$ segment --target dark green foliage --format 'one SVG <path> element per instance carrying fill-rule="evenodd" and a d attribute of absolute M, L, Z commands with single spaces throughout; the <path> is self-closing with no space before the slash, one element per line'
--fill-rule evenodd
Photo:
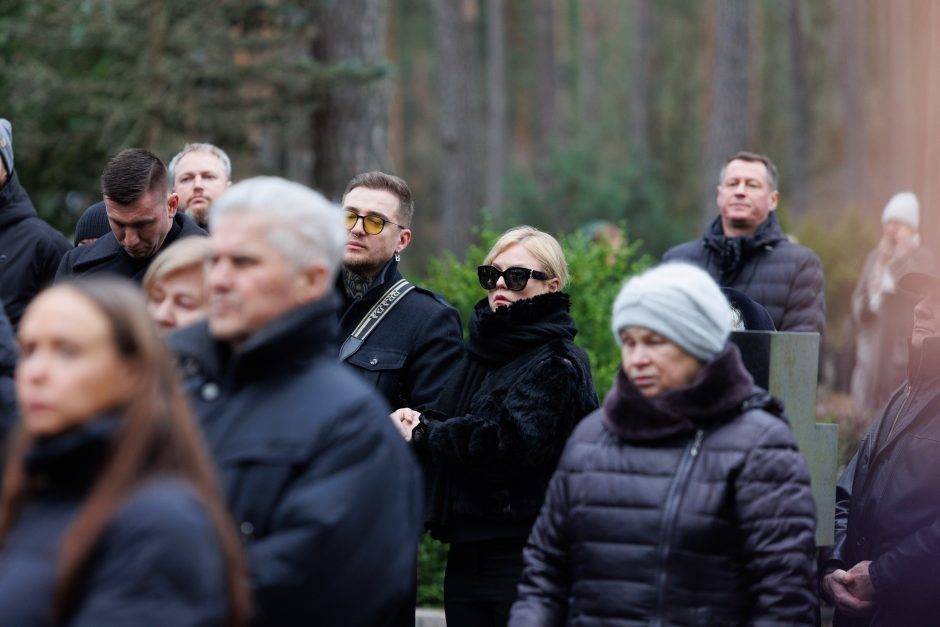
<path fill-rule="evenodd" d="M 261 124 L 284 124 L 289 117 L 311 111 L 326 88 L 340 81 L 369 81 L 387 72 L 386 66 L 366 66 L 352 62 L 334 65 L 317 64 L 311 52 L 316 33 L 318 3 L 297 4 L 274 1 L 194 3 L 177 0 L 67 0 L 8 0 L 0 16 L 0 92 L 6 95 L 0 114 L 13 122 L 17 170 L 42 216 L 67 233 L 82 208 L 99 197 L 98 179 L 107 159 L 125 147 L 148 147 L 167 161 L 188 141 L 211 141 L 224 147 L 234 158 L 249 145 Z"/>
<path fill-rule="evenodd" d="M 422 607 L 443 607 L 443 583 L 448 547 L 425 534 L 419 547 L 418 560 L 418 573 L 417 606 Z"/>

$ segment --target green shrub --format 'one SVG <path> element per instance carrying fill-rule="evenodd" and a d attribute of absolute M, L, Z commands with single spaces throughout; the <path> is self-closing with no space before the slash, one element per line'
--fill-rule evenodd
<path fill-rule="evenodd" d="M 638 241 L 613 250 L 609 245 L 592 243 L 588 237 L 580 233 L 558 237 L 569 263 L 570 281 L 568 289 L 572 304 L 571 313 L 579 329 L 576 341 L 587 353 L 590 359 L 595 387 L 601 400 L 610 387 L 620 363 L 620 354 L 610 329 L 610 313 L 613 300 L 625 280 L 650 264 L 650 258 L 640 254 Z M 450 254 L 430 262 L 427 277 L 421 282 L 422 286 L 440 293 L 459 310 L 465 328 L 473 306 L 486 294 L 477 281 L 476 269 L 500 233 L 485 225 L 477 234 L 478 243 L 469 246 L 462 262 Z M 418 572 L 418 606 L 439 607 L 443 602 L 443 575 L 447 551 L 445 546 L 425 535 L 420 548 Z"/>

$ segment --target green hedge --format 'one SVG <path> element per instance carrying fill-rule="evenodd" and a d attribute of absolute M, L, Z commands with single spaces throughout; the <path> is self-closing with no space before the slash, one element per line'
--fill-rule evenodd
<path fill-rule="evenodd" d="M 610 312 L 613 300 L 625 280 L 651 264 L 650 257 L 640 254 L 640 242 L 635 242 L 616 249 L 604 244 L 595 244 L 582 233 L 558 236 L 569 265 L 570 280 L 568 290 L 572 304 L 571 313 L 580 330 L 575 341 L 589 354 L 597 395 L 602 398 L 611 385 L 620 362 L 619 350 L 610 330 Z M 430 261 L 427 276 L 419 284 L 443 295 L 458 309 L 465 328 L 473 306 L 486 294 L 477 281 L 476 268 L 501 233 L 484 226 L 477 235 L 478 243 L 469 247 L 462 262 L 452 255 Z M 418 573 L 418 606 L 441 606 L 443 602 L 443 569 L 446 558 L 446 547 L 426 536 L 420 547 Z"/>

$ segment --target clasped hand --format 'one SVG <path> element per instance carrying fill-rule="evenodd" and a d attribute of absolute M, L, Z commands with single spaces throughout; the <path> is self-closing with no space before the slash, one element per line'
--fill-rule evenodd
<path fill-rule="evenodd" d="M 828 574 L 823 578 L 822 587 L 839 611 L 847 616 L 863 616 L 869 614 L 875 604 L 875 591 L 869 575 L 869 567 L 872 561 L 862 561 L 857 564 L 847 571 L 838 569 Z"/>
<path fill-rule="evenodd" d="M 420 412 L 414 410 L 409 408 L 401 408 L 390 414 L 390 418 L 393 423 L 406 442 L 410 442 L 412 437 L 412 432 L 414 428 L 419 422 Z"/>

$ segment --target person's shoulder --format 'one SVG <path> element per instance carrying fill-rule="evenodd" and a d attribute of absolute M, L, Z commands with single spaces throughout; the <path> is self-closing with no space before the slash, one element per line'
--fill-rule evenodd
<path fill-rule="evenodd" d="M 417 306 L 431 310 L 449 310 L 456 311 L 452 304 L 447 301 L 442 295 L 438 293 L 415 284 L 415 288 L 412 292 L 413 301 Z"/>
<path fill-rule="evenodd" d="M 120 251 L 120 247 L 113 233 L 109 233 L 88 245 L 72 248 L 63 257 L 63 262 L 73 273 L 79 273 L 91 268 L 105 263 L 115 258 Z"/>
<path fill-rule="evenodd" d="M 703 238 L 699 237 L 679 244 L 667 250 L 662 257 L 662 262 L 675 261 L 685 261 L 697 259 L 703 254 L 704 250 Z"/>
<path fill-rule="evenodd" d="M 112 540 L 121 540 L 131 543 L 138 541 L 143 537 L 152 539 L 156 537 L 166 538 L 170 544 L 180 542 L 192 536 L 195 531 L 212 529 L 212 525 L 207 509 L 193 486 L 182 478 L 169 476 L 150 479 L 136 489 L 118 510 L 111 525 Z"/>
<path fill-rule="evenodd" d="M 181 212 L 177 212 L 175 219 L 179 222 L 181 229 L 176 239 L 191 236 L 208 236 L 208 232 L 200 226 L 187 215 Z"/>

